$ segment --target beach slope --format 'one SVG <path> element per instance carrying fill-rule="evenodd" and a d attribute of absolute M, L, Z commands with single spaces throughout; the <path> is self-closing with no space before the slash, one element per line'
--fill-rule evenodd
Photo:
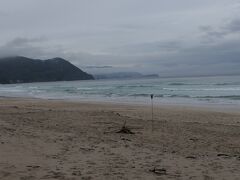
<path fill-rule="evenodd" d="M 236 112 L 221 112 L 199 109 L 161 106 L 154 108 L 154 120 L 152 125 L 150 107 L 146 106 L 91 103 L 79 103 L 59 101 L 28 99 L 0 98 L 0 180 L 9 180 L 62 179 L 66 180 L 91 179 L 149 179 L 218 179 L 240 179 L 240 114 Z M 135 134 L 128 134 L 116 133 L 123 125 L 125 121 L 127 127 Z"/>

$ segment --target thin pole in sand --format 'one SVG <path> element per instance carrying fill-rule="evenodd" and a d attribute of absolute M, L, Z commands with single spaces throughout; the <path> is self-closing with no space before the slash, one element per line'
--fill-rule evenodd
<path fill-rule="evenodd" d="M 153 94 L 149 95 L 151 96 L 151 102 L 152 116 L 152 132 L 153 130 L 153 99 L 154 95 Z"/>

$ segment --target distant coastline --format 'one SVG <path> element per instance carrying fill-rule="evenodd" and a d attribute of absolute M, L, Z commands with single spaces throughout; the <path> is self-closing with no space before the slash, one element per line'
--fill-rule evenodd
<path fill-rule="evenodd" d="M 109 79 L 132 79 L 149 78 L 159 78 L 159 75 L 157 74 L 143 74 L 136 72 L 116 72 L 114 73 L 97 74 L 93 74 L 93 75 L 96 80 Z"/>

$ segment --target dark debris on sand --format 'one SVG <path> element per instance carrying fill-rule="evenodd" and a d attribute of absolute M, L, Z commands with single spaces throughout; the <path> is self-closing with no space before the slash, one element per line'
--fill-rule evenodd
<path fill-rule="evenodd" d="M 127 126 L 126 128 L 126 122 L 125 120 L 124 124 L 120 130 L 115 133 L 129 134 L 135 134 L 135 133 L 131 131 Z"/>
<path fill-rule="evenodd" d="M 155 173 L 157 175 L 167 175 L 167 170 L 163 168 L 155 168 L 154 166 L 154 169 L 148 171 Z"/>
<path fill-rule="evenodd" d="M 134 134 L 134 132 L 133 132 L 128 128 L 124 126 L 125 127 L 120 128 L 122 129 L 116 132 L 118 133 L 127 134 Z"/>

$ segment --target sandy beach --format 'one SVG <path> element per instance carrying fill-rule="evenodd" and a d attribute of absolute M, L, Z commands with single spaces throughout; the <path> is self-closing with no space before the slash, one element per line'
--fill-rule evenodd
<path fill-rule="evenodd" d="M 152 126 L 150 106 L 125 105 L 106 103 L 90 103 L 68 102 L 53 100 L 23 99 L 10 98 L 0 98 L 0 180 L 28 180 L 45 179 L 76 180 L 83 179 L 87 180 L 94 179 L 112 180 L 117 179 L 143 179 L 147 180 L 156 179 L 200 179 L 207 180 L 218 179 L 235 180 L 240 179 L 240 113 L 236 111 L 216 111 L 207 109 L 166 106 L 155 107 L 153 126 Z M 122 127 L 125 121 L 126 126 L 133 134 L 117 133 Z"/>

